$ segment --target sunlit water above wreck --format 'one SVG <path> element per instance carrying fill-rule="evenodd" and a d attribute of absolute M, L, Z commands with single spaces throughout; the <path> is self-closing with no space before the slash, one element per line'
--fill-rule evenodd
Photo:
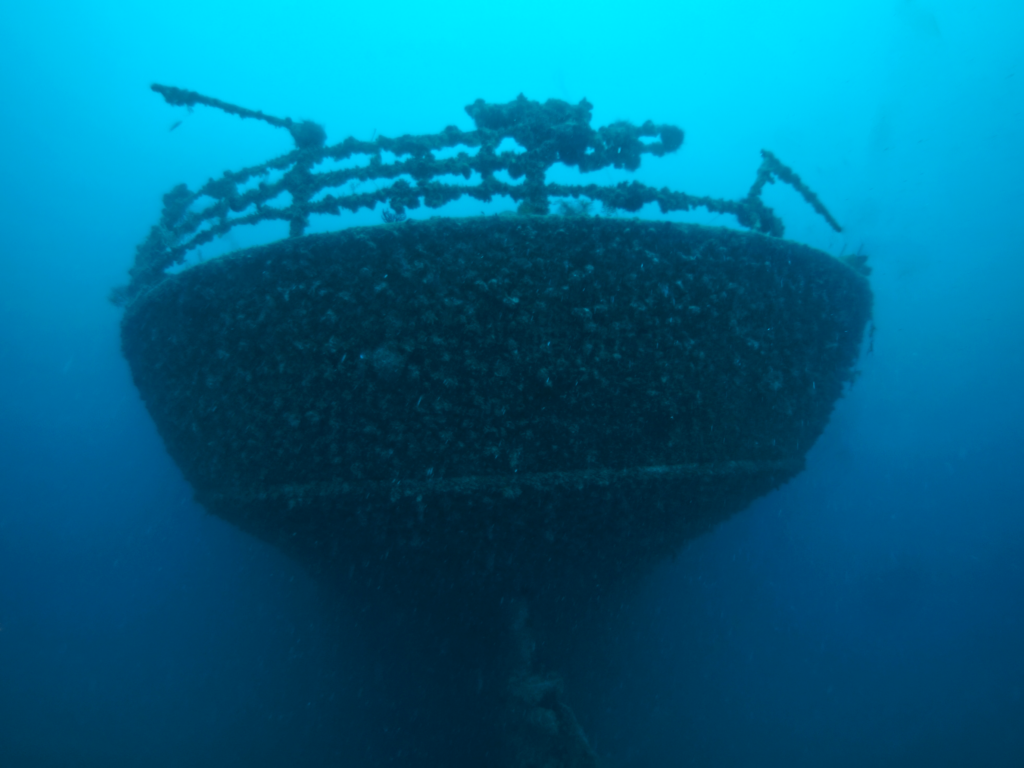
<path fill-rule="evenodd" d="M 859 373 L 796 478 L 683 548 L 583 633 L 565 676 L 567 701 L 607 765 L 1019 765 L 1024 759 L 1024 601 L 1020 383 L 1024 370 L 1022 191 L 1022 13 L 1016 5 L 889 0 L 870 3 L 564 4 L 485 9 L 476 4 L 359 6 L 178 3 L 171 12 L 115 3 L 4 6 L 0 14 L 3 270 L 0 293 L 0 765 L 419 765 L 404 735 L 423 714 L 397 707 L 416 660 L 395 634 L 404 663 L 372 646 L 365 616 L 283 554 L 204 512 L 167 452 L 120 356 L 119 309 L 106 302 L 159 213 L 162 195 L 181 181 L 194 190 L 223 171 L 260 163 L 292 149 L 287 133 L 207 109 L 173 109 L 148 90 L 152 82 L 173 83 L 269 113 L 322 122 L 330 141 L 473 128 L 463 108 L 477 99 L 589 99 L 596 127 L 621 120 L 672 123 L 687 131 L 682 150 L 663 159 L 646 158 L 637 174 L 603 169 L 588 180 L 610 185 L 626 179 L 729 199 L 745 195 L 765 147 L 799 172 L 845 228 L 837 235 L 789 187 L 770 185 L 764 198 L 786 221 L 786 237 L 837 255 L 865 253 L 873 270 L 874 328 L 857 365 Z M 286 224 L 233 233 L 196 260 L 286 235 Z M 411 218 L 512 211 L 509 199 L 485 205 L 463 200 L 436 211 L 410 210 Z M 312 230 L 379 223 L 379 210 L 314 221 Z M 649 206 L 642 217 L 735 226 L 732 219 L 701 213 L 661 215 Z M 473 740 L 454 725 L 440 741 Z M 443 660 L 445 647 L 420 656 Z"/>

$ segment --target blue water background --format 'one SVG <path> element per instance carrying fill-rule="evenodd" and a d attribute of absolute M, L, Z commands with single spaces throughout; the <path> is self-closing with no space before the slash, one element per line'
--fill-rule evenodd
<path fill-rule="evenodd" d="M 119 311 L 106 301 L 160 210 L 162 193 L 290 150 L 287 133 L 203 108 L 174 110 L 147 89 L 152 81 L 177 85 L 273 114 L 321 121 L 332 141 L 473 126 L 461 108 L 479 97 L 497 103 L 517 96 L 592 101 L 595 126 L 621 119 L 675 123 L 687 131 L 683 150 L 662 160 L 647 158 L 636 177 L 650 184 L 734 199 L 746 193 L 765 146 L 802 175 L 846 229 L 836 235 L 789 188 L 770 187 L 765 196 L 787 222 L 787 236 L 834 253 L 868 253 L 876 298 L 874 347 L 798 478 L 689 546 L 648 580 L 596 646 L 594 675 L 567 693 L 600 753 L 619 766 L 1024 766 L 1024 383 L 1024 5 L 1006 1 L 964 3 L 933 0 L 485 3 L 42 2 L 0 5 L 0 766 L 295 766 L 391 764 L 382 716 L 360 705 L 376 678 L 357 620 L 294 563 L 203 512 L 163 448 L 119 352 Z M 454 214 L 506 208 L 462 202 Z M 366 213 L 340 219 L 338 226 L 377 220 Z M 698 214 L 674 218 L 729 224 L 729 220 Z M 595 180 L 611 184 L 626 175 L 604 170 Z"/>

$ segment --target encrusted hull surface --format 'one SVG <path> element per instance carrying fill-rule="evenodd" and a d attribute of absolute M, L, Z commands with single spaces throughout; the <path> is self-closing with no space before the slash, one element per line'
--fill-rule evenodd
<path fill-rule="evenodd" d="M 798 473 L 852 372 L 873 299 L 865 277 L 823 252 L 779 239 L 723 229 L 612 218 L 500 216 L 402 223 L 294 238 L 207 262 L 164 280 L 129 304 L 122 325 L 122 342 L 134 379 L 169 451 L 208 510 L 290 552 L 318 572 L 396 591 L 451 590 L 461 582 L 483 588 L 611 581 L 635 573 Z"/>

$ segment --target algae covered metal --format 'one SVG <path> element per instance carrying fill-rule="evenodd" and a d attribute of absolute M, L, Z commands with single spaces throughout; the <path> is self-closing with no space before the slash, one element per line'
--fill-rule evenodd
<path fill-rule="evenodd" d="M 853 364 L 869 305 L 867 281 L 836 260 L 805 247 L 755 234 L 676 224 L 573 217 L 503 216 L 407 222 L 287 240 L 208 262 L 167 279 L 127 309 L 123 344 L 139 387 L 170 452 L 209 510 L 291 552 L 319 569 L 356 567 L 369 578 L 405 566 L 422 580 L 547 580 L 558 575 L 615 574 L 672 553 L 684 541 L 800 471 L 806 451 L 821 432 Z"/>
<path fill-rule="evenodd" d="M 534 657 L 527 600 L 536 606 L 626 582 L 697 535 L 797 474 L 851 376 L 872 301 L 863 259 L 843 260 L 781 238 L 782 224 L 759 198 L 766 182 L 787 181 L 838 230 L 838 224 L 799 177 L 767 151 L 750 194 L 738 201 L 703 198 L 635 183 L 612 186 L 548 184 L 544 172 L 555 162 L 588 171 L 611 165 L 635 170 L 643 153 L 661 155 L 682 145 L 681 129 L 651 123 L 590 128 L 590 104 L 515 102 L 468 107 L 478 130 L 327 145 L 319 126 L 274 118 L 178 89 L 155 86 L 173 105 L 205 104 L 289 129 L 296 151 L 258 167 L 223 175 L 194 193 L 180 186 L 166 196 L 163 216 L 139 249 L 131 281 L 113 297 L 125 307 L 121 340 L 136 383 L 170 453 L 208 510 L 293 555 L 322 577 L 364 597 L 422 605 L 452 593 L 489 609 L 519 650 L 495 652 L 493 717 L 508 765 L 586 764 L 594 758 L 556 683 Z M 609 216 L 551 214 L 551 198 L 599 201 L 610 211 L 634 211 L 652 201 L 666 211 L 702 206 L 734 215 L 754 232 Z M 194 247 L 236 227 L 270 218 L 289 220 L 292 237 L 168 273 Z M 519 202 L 518 214 L 404 221 L 405 211 L 424 203 L 435 208 L 465 194 L 483 200 L 503 194 Z M 386 224 L 303 235 L 311 214 L 386 205 Z M 317 173 L 318 162 L 361 156 L 367 162 Z M 393 182 L 372 191 L 347 191 L 344 185 L 371 178 Z M 499 152 L 500 141 L 510 136 L 526 152 Z M 556 735 L 537 725 L 550 712 Z M 453 146 L 463 150 L 443 160 L 434 153 Z M 454 173 L 471 183 L 445 183 Z"/>

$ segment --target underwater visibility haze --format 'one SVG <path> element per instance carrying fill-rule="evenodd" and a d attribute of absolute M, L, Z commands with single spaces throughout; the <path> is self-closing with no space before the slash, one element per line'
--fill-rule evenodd
<path fill-rule="evenodd" d="M 113 2 L 45 3 L 0 9 L 0 223 L 0 750 L 0 765 L 605 766 L 1020 765 L 1024 760 L 1024 538 L 1020 387 L 1024 370 L 1022 10 L 1013 4 L 884 0 L 830 3 L 729 1 L 724 3 L 370 4 L 181 3 L 160 9 Z"/>

